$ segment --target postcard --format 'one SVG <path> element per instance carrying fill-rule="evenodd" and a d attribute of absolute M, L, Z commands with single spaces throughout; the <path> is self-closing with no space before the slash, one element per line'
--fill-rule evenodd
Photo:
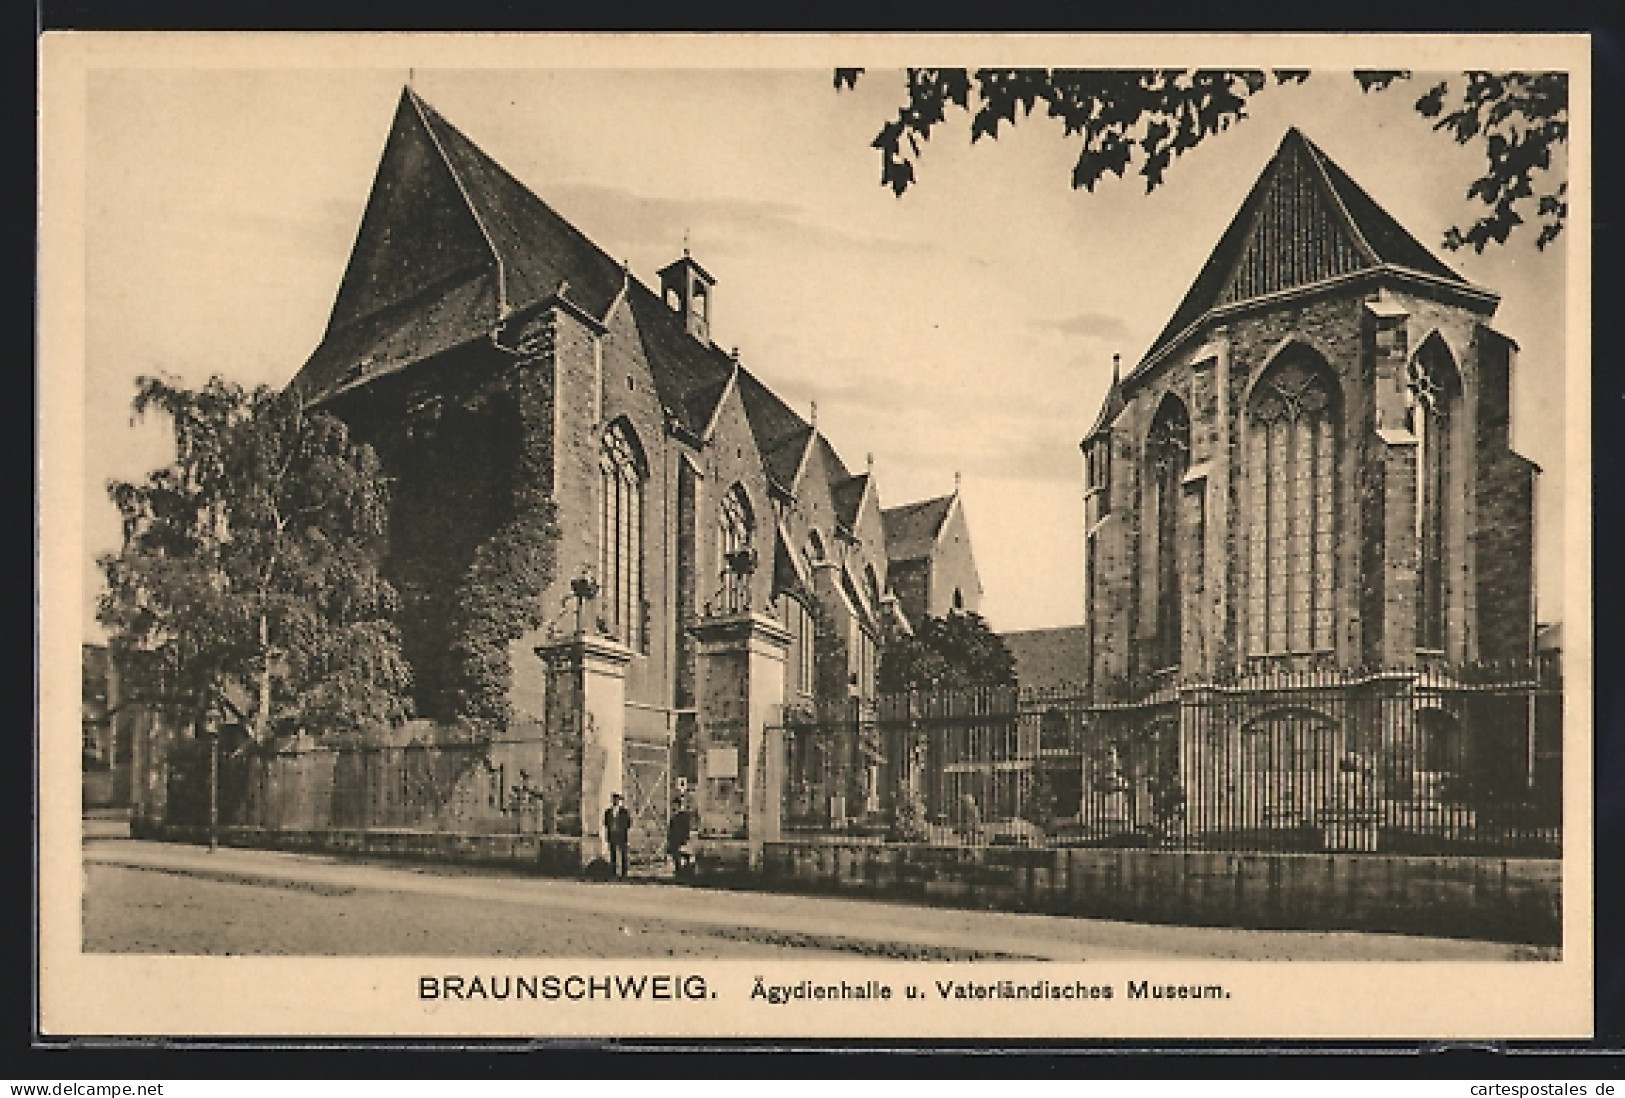
<path fill-rule="evenodd" d="M 39 1034 L 45 1036 L 970 1039 L 1492 1039 L 1591 1035 L 1590 46 L 1581 35 L 817 35 L 48 33 L 41 42 Z M 72 669 L 81 670 L 79 754 L 72 730 Z"/>

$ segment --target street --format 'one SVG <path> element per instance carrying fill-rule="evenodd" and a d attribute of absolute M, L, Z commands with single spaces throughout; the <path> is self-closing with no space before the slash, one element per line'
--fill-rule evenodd
<path fill-rule="evenodd" d="M 656 879 L 601 883 L 531 877 L 498 870 L 353 861 L 329 857 L 116 839 L 90 839 L 85 843 L 84 952 L 223 955 L 671 957 L 740 958 L 819 954 L 918 960 L 1111 960 L 1172 956 L 1247 960 L 1553 960 L 1554 950 L 1497 943 L 1389 935 L 1162 926 L 1002 912 L 970 911 L 834 897 L 684 887 Z"/>

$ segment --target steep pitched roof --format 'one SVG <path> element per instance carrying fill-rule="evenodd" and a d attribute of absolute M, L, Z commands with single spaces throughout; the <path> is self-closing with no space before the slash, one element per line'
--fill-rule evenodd
<path fill-rule="evenodd" d="M 1466 281 L 1435 257 L 1301 132 L 1292 127 L 1285 136 L 1174 313 L 1141 362 L 1142 368 L 1212 309 L 1378 267 L 1396 267 L 1466 286 Z"/>
<path fill-rule="evenodd" d="M 1113 361 L 1112 379 L 1095 422 L 1083 439 L 1085 444 L 1106 433 L 1127 404 L 1122 391 L 1119 356 L 1114 354 Z"/>
<path fill-rule="evenodd" d="M 863 497 L 869 482 L 869 473 L 848 477 L 832 485 L 832 501 L 838 521 L 849 530 L 854 529 Z"/>
<path fill-rule="evenodd" d="M 738 382 L 741 395 L 752 430 L 770 475 L 782 488 L 791 489 L 812 428 L 781 399 L 744 367 L 740 367 Z"/>
<path fill-rule="evenodd" d="M 402 92 L 358 233 L 323 340 L 292 382 L 313 396 L 326 395 L 489 335 L 507 314 L 559 295 L 600 321 L 623 293 L 641 338 L 661 403 L 693 434 L 702 434 L 735 373 L 751 428 L 772 479 L 789 490 L 815 440 L 836 484 L 850 475 L 831 446 L 762 382 L 713 345 L 696 340 L 659 297 L 487 155 L 408 87 Z"/>
<path fill-rule="evenodd" d="M 565 296 L 594 317 L 602 318 L 622 287 L 625 278 L 623 266 L 597 247 L 586 235 L 552 209 L 408 88 L 403 93 L 417 108 L 480 223 L 501 266 L 505 303 L 509 309 L 520 309 L 558 292 L 561 283 L 566 283 Z"/>
<path fill-rule="evenodd" d="M 1052 689 L 1064 686 L 1079 686 L 1087 681 L 1087 627 L 1082 625 L 1005 633 L 1001 638 L 1014 658 L 1018 685 L 1024 689 Z"/>
<path fill-rule="evenodd" d="M 903 561 L 922 559 L 929 556 L 956 497 L 952 494 L 882 510 L 888 560 Z"/>
<path fill-rule="evenodd" d="M 421 360 L 489 333 L 505 314 L 559 293 L 595 317 L 602 317 L 625 283 L 623 268 L 491 159 L 409 88 L 402 92 L 356 240 L 322 341 L 293 382 L 314 395 Z"/>
<path fill-rule="evenodd" d="M 642 340 L 658 395 L 663 405 L 677 416 L 688 430 L 697 435 L 705 430 L 734 370 L 734 364 L 728 355 L 711 345 L 703 344 L 688 334 L 681 320 L 652 290 L 634 280 L 628 284 L 627 301 Z"/>
<path fill-rule="evenodd" d="M 851 475 L 846 465 L 824 435 L 817 433 L 813 441 L 824 463 L 831 487 L 848 480 Z"/>

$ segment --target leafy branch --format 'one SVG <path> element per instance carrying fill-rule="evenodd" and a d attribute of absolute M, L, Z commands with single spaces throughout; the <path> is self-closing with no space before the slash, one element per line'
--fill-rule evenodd
<path fill-rule="evenodd" d="M 1247 116 L 1247 102 L 1272 84 L 1301 84 L 1311 76 L 1310 70 L 1064 69 L 956 69 L 910 68 L 905 75 L 906 98 L 895 117 L 884 123 L 871 144 L 881 155 L 880 183 L 900 196 L 917 181 L 916 164 L 932 134 L 953 108 L 970 113 L 970 140 L 997 139 L 1001 129 L 1039 112 L 1061 123 L 1065 137 L 1081 136 L 1081 148 L 1071 174 L 1072 187 L 1091 191 L 1108 172 L 1121 179 L 1132 165 L 1144 180 L 1147 194 L 1163 183 L 1173 160 Z M 1536 194 L 1536 178 L 1552 170 L 1554 153 L 1567 143 L 1567 74 L 1467 72 L 1453 97 L 1451 81 L 1440 81 L 1415 101 L 1414 108 L 1461 144 L 1483 139 L 1487 163 L 1485 172 L 1467 188 L 1466 196 L 1490 208 L 1468 228 L 1448 228 L 1441 243 L 1450 250 L 1505 242 L 1512 229 L 1526 221 L 1519 208 Z M 1538 196 L 1535 216 L 1542 219 L 1536 245 L 1542 249 L 1560 234 L 1567 214 L 1566 182 L 1561 181 Z M 1404 70 L 1359 70 L 1352 74 L 1364 92 L 1387 90 L 1412 75 Z M 836 91 L 855 88 L 862 68 L 836 68 L 833 81 Z"/>

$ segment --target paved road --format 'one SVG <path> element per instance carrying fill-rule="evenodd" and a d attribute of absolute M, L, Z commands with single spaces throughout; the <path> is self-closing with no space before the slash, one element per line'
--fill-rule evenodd
<path fill-rule="evenodd" d="M 931 960 L 1001 959 L 1094 960 L 1179 956 L 1258 960 L 1482 960 L 1547 958 L 1549 953 L 1519 946 L 1407 936 L 1172 927 L 1013 913 L 960 911 L 877 901 L 690 888 L 659 881 L 596 883 L 536 878 L 498 871 L 356 862 L 329 857 L 96 838 L 85 843 L 84 949 L 89 952 L 207 954 L 661 957 L 676 956 L 738 958 L 817 953 Z"/>

